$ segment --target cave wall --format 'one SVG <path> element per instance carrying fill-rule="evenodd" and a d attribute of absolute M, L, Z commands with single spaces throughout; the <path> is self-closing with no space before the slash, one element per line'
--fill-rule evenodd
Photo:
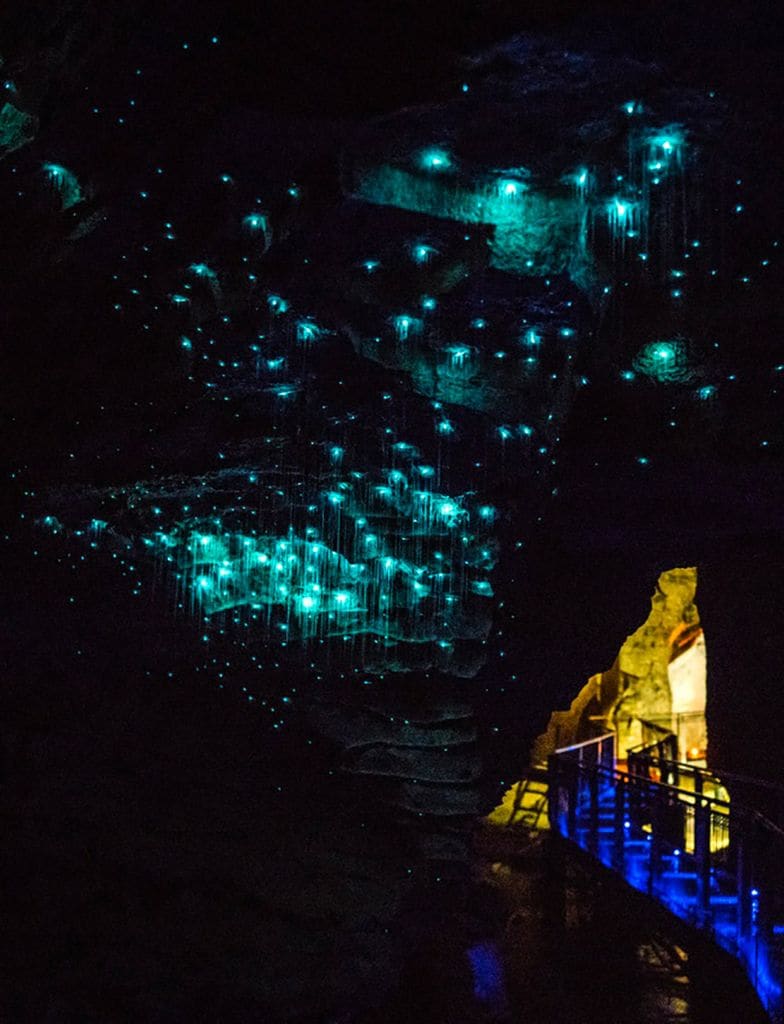
<path fill-rule="evenodd" d="M 683 757 L 693 748 L 702 754 L 707 743 L 704 720 L 704 703 L 700 706 L 700 696 L 704 696 L 704 642 L 696 603 L 697 568 L 673 568 L 660 574 L 651 602 L 651 611 L 645 622 L 626 639 L 610 669 L 591 676 L 567 711 L 557 711 L 552 714 L 546 731 L 536 739 L 532 752 L 533 763 L 541 763 L 557 748 L 581 741 L 609 729 L 617 731 L 621 752 L 647 739 L 639 722 L 651 722 L 660 727 L 685 733 Z M 685 658 L 690 662 L 685 672 L 673 673 L 672 666 Z M 683 676 L 690 683 L 695 678 L 697 684 L 688 689 L 678 677 Z M 672 678 L 678 679 L 677 699 L 673 699 Z M 681 728 L 678 712 L 687 712 Z"/>

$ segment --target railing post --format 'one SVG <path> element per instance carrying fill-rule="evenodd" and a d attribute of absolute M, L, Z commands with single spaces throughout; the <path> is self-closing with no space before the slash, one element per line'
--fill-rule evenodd
<path fill-rule="evenodd" d="M 599 771 L 597 766 L 594 766 L 589 775 L 589 796 L 590 804 L 589 833 L 588 848 L 594 856 L 598 856 L 599 800 Z"/>
<path fill-rule="evenodd" d="M 561 763 L 557 754 L 551 754 L 548 758 L 548 773 L 547 784 L 548 814 L 551 826 L 558 834 L 562 833 L 562 825 L 561 821 L 563 800 L 562 796 L 563 786 Z"/>
<path fill-rule="evenodd" d="M 740 945 L 748 935 L 750 928 L 751 908 L 749 858 L 749 853 L 746 840 L 740 825 L 735 830 L 732 840 L 736 845 L 735 855 L 736 863 L 737 913 L 737 940 Z"/>
<path fill-rule="evenodd" d="M 694 829 L 695 836 L 694 843 L 697 874 L 698 902 L 700 913 L 703 919 L 708 915 L 710 908 L 711 850 L 711 820 L 712 810 L 710 801 L 703 797 L 701 793 L 697 793 L 695 784 L 695 806 Z"/>
<path fill-rule="evenodd" d="M 613 868 L 623 875 L 624 868 L 626 807 L 627 789 L 626 780 L 622 775 L 616 779 L 615 786 L 613 852 Z"/>
<path fill-rule="evenodd" d="M 651 813 L 651 836 L 649 844 L 649 868 L 648 891 L 649 895 L 653 896 L 655 892 L 662 850 L 662 831 L 664 820 L 664 814 L 663 797 L 667 792 L 654 783 L 649 782 L 649 795 L 652 790 Z"/>

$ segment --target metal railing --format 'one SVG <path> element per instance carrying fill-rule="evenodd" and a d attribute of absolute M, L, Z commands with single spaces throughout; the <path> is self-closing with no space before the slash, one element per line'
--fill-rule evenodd
<path fill-rule="evenodd" d="M 784 832 L 759 813 L 727 797 L 720 781 L 713 773 L 651 754 L 651 748 L 634 752 L 628 759 L 628 770 L 619 770 L 611 759 L 615 739 L 611 734 L 555 752 L 548 761 L 550 826 L 696 928 L 708 934 L 742 963 L 772 1020 L 784 1022 Z"/>

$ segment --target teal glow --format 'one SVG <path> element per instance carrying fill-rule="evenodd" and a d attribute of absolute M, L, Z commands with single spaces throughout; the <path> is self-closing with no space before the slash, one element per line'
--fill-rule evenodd
<path fill-rule="evenodd" d="M 536 348 L 541 344 L 542 338 L 540 334 L 534 328 L 530 328 L 525 331 L 522 341 L 528 348 Z"/>
<path fill-rule="evenodd" d="M 311 505 L 285 470 L 275 477 L 242 467 L 235 480 L 249 500 L 245 508 L 230 506 L 234 529 L 224 529 L 218 508 L 207 518 L 182 520 L 187 503 L 170 509 L 170 479 L 143 488 L 114 491 L 104 499 L 118 515 L 90 522 L 91 546 L 116 545 L 118 538 L 136 554 L 156 563 L 155 579 L 164 571 L 183 608 L 201 620 L 200 634 L 209 638 L 227 628 L 247 629 L 249 640 L 288 643 L 335 638 L 341 645 L 356 637 L 379 637 L 384 647 L 369 650 L 370 664 L 376 664 L 384 649 L 398 670 L 407 663 L 401 657 L 401 645 L 427 643 L 451 650 L 457 638 L 477 638 L 476 605 L 464 608 L 463 596 L 493 598 L 488 576 L 496 559 L 489 532 L 496 510 L 474 502 L 472 493 L 454 497 L 431 488 L 436 470 L 416 463 L 417 451 L 405 442 L 394 442 L 395 456 L 411 468 L 386 470 L 387 484 L 361 471 L 351 471 L 344 480 L 322 463 L 314 479 L 323 480 L 332 472 L 333 488 L 321 491 L 322 505 Z M 301 520 L 284 534 L 264 531 L 263 517 L 268 514 L 280 524 L 300 514 L 318 513 L 318 527 Z M 151 528 L 129 541 L 125 516 L 133 492 L 136 516 Z M 342 461 L 348 450 L 335 444 L 325 448 L 334 467 Z M 224 490 L 231 479 L 224 470 L 214 476 Z M 365 529 L 371 515 L 380 528 L 371 534 Z M 417 491 L 407 481 L 410 474 L 422 480 Z M 50 515 L 42 522 L 56 531 L 58 522 Z M 200 480 L 198 486 L 214 493 L 210 480 Z M 362 660 L 365 648 L 359 644 L 353 656 Z M 236 516 L 244 517 L 244 529 Z"/>
<path fill-rule="evenodd" d="M 455 430 L 454 426 L 451 421 L 447 419 L 443 419 L 438 422 L 436 426 L 437 432 L 442 435 L 451 435 Z"/>
<path fill-rule="evenodd" d="M 522 181 L 510 178 L 500 178 L 497 184 L 498 194 L 505 198 L 512 199 L 516 198 L 526 191 L 528 187 L 526 183 Z"/>
<path fill-rule="evenodd" d="M 0 147 L 7 152 L 15 150 L 34 138 L 37 131 L 37 119 L 31 115 L 19 109 L 12 102 L 4 102 L 0 108 Z"/>
<path fill-rule="evenodd" d="M 190 350 L 193 348 L 193 344 L 190 339 L 183 335 L 181 338 L 181 346 L 183 349 Z"/>
<path fill-rule="evenodd" d="M 711 399 L 717 393 L 717 389 L 714 386 L 708 385 L 699 389 L 697 393 L 699 399 L 705 401 Z"/>
<path fill-rule="evenodd" d="M 425 265 L 429 264 L 434 256 L 438 255 L 438 250 L 432 246 L 424 243 L 416 243 L 411 250 L 411 257 L 416 264 L 421 265 Z"/>
<path fill-rule="evenodd" d="M 630 200 L 625 198 L 614 197 L 606 206 L 608 223 L 614 247 L 622 251 L 625 247 L 627 237 L 633 237 L 636 232 L 639 213 L 639 205 Z"/>
<path fill-rule="evenodd" d="M 180 294 L 172 294 L 170 297 L 170 301 L 175 305 L 180 306 L 189 303 L 190 300 L 187 297 Z"/>
<path fill-rule="evenodd" d="M 437 307 L 437 301 L 433 297 L 427 296 L 423 296 L 421 300 L 421 305 L 423 309 L 428 312 L 434 311 Z"/>
<path fill-rule="evenodd" d="M 243 227 L 250 232 L 255 232 L 259 231 L 266 232 L 268 228 L 268 222 L 265 214 L 255 213 L 247 214 L 243 219 Z"/>
<path fill-rule="evenodd" d="M 592 188 L 593 184 L 593 179 L 588 169 L 584 167 L 578 167 L 571 175 L 567 176 L 567 182 L 571 183 L 578 199 L 583 204 Z"/>
<path fill-rule="evenodd" d="M 208 278 L 213 280 L 217 278 L 217 276 L 213 270 L 205 263 L 194 263 L 189 266 L 188 271 L 198 277 Z"/>
<path fill-rule="evenodd" d="M 422 321 L 410 316 L 406 314 L 401 314 L 392 318 L 392 322 L 398 341 L 407 341 L 412 334 L 420 334 L 423 326 Z"/>
<path fill-rule="evenodd" d="M 682 383 L 691 379 L 692 373 L 688 365 L 686 346 L 682 340 L 676 339 L 650 343 L 640 350 L 633 364 L 635 371 L 659 383 Z"/>
<path fill-rule="evenodd" d="M 686 141 L 684 129 L 677 125 L 672 125 L 665 128 L 652 131 L 646 137 L 648 148 L 649 169 L 660 175 L 666 174 L 673 165 L 680 165 Z"/>
<path fill-rule="evenodd" d="M 380 265 L 379 261 L 375 259 L 368 259 L 363 262 L 362 266 L 367 273 L 371 273 L 377 269 Z"/>
<path fill-rule="evenodd" d="M 442 172 L 452 169 L 452 160 L 448 152 L 441 148 L 434 147 L 426 149 L 420 153 L 418 162 L 423 169 L 429 171 Z"/>
<path fill-rule="evenodd" d="M 484 329 L 487 325 L 486 319 L 480 318 L 475 318 L 471 323 L 471 327 L 479 330 Z"/>
<path fill-rule="evenodd" d="M 296 322 L 296 338 L 299 343 L 310 343 L 318 340 L 325 334 L 324 330 L 311 320 L 307 319 L 303 319 Z"/>
<path fill-rule="evenodd" d="M 449 364 L 452 369 L 463 369 L 466 365 L 472 350 L 464 346 L 453 346 L 446 349 L 449 359 Z"/>
<path fill-rule="evenodd" d="M 571 265 L 575 245 L 580 245 L 581 222 L 577 214 L 575 197 L 555 196 L 524 187 L 525 168 L 515 168 L 499 173 L 504 188 L 499 189 L 499 177 L 464 182 L 452 174 L 435 173 L 425 177 L 403 167 L 386 164 L 367 169 L 357 183 L 355 194 L 368 201 L 381 205 L 389 205 L 467 224 L 493 225 L 495 230 L 490 241 L 491 263 L 496 268 L 520 274 L 561 272 Z M 453 169 L 444 154 L 441 165 L 433 167 L 420 161 L 420 166 L 438 171 Z M 517 195 L 505 194 L 503 190 L 514 181 Z"/>
<path fill-rule="evenodd" d="M 65 210 L 79 203 L 84 197 L 78 181 L 75 175 L 63 166 L 52 163 L 44 163 L 43 170 L 53 188 L 60 196 L 62 209 Z"/>
<path fill-rule="evenodd" d="M 278 315 L 286 313 L 289 309 L 289 305 L 287 301 L 278 295 L 270 294 L 267 299 L 268 305 L 274 314 Z"/>

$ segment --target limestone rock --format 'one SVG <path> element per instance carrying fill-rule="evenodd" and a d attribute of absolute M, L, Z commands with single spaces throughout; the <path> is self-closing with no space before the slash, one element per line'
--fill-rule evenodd
<path fill-rule="evenodd" d="M 618 748 L 621 753 L 642 742 L 651 742 L 654 733 L 676 732 L 679 740 L 679 757 L 695 760 L 704 758 L 707 743 L 704 717 L 705 703 L 705 645 L 696 604 L 697 568 L 674 568 L 662 573 L 658 579 L 648 618 L 623 644 L 612 667 L 591 677 L 567 710 L 552 713 L 546 732 L 537 737 L 532 752 L 532 763 L 543 763 L 554 750 L 612 729 L 618 733 Z"/>

